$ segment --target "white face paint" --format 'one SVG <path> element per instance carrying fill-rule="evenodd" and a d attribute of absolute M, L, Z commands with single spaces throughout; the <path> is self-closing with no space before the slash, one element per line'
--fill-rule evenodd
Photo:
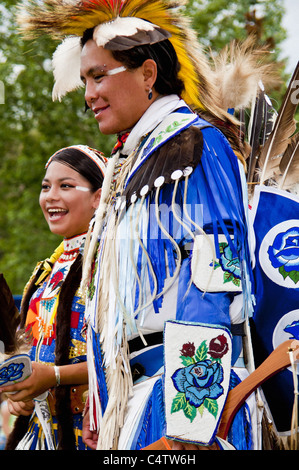
<path fill-rule="evenodd" d="M 90 188 L 85 187 L 81 186 L 75 186 L 75 189 L 79 191 L 86 192 L 90 191 Z"/>
<path fill-rule="evenodd" d="M 109 76 L 115 75 L 122 72 L 127 70 L 126 67 L 122 66 L 118 67 L 110 70 L 108 70 L 104 73 Z"/>

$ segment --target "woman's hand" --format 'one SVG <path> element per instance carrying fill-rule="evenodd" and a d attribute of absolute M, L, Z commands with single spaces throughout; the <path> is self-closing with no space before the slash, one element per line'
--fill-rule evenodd
<path fill-rule="evenodd" d="M 1 387 L 0 392 L 9 393 L 9 399 L 13 402 L 29 402 L 46 391 L 52 387 L 56 385 L 56 379 L 54 369 L 54 367 L 46 364 L 36 362 L 32 362 L 32 374 L 28 378 L 21 382 L 9 386 Z"/>
<path fill-rule="evenodd" d="M 31 415 L 33 411 L 34 407 L 34 403 L 31 399 L 31 401 L 24 402 L 20 401 L 18 402 L 14 402 L 8 398 L 7 401 L 7 406 L 9 413 L 15 416 L 21 416 L 19 415 L 27 416 Z"/>

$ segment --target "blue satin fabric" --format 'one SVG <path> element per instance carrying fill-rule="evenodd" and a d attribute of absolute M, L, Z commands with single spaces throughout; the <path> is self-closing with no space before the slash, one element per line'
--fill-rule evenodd
<path fill-rule="evenodd" d="M 201 227 L 208 233 L 213 233 L 215 238 L 216 256 L 218 251 L 217 237 L 219 233 L 224 233 L 233 253 L 238 254 L 240 260 L 249 260 L 246 226 L 238 164 L 237 159 L 222 134 L 214 128 L 209 127 L 202 129 L 205 141 L 203 155 L 200 163 L 190 176 L 188 181 L 186 205 L 189 215 L 195 224 L 190 223 L 183 213 L 185 180 L 181 181 L 178 186 L 175 201 L 177 211 L 182 220 L 182 224 L 175 220 L 171 208 L 174 187 L 174 183 L 164 186 L 159 195 L 159 205 L 161 222 L 182 250 L 191 241 L 191 255 L 192 257 L 192 237 L 189 232 L 197 233 L 196 224 Z M 233 299 L 233 294 L 225 292 L 203 294 L 194 284 L 189 285 L 191 276 L 190 265 L 191 258 L 182 261 L 182 266 L 180 270 L 176 317 L 180 320 L 219 324 L 230 328 L 229 307 Z M 158 294 L 163 290 L 166 274 L 166 265 L 171 277 L 174 273 L 177 256 L 173 243 L 163 234 L 158 226 L 155 215 L 155 200 L 153 194 L 148 201 L 149 221 L 147 248 L 158 283 Z M 162 296 L 155 302 L 155 309 L 157 314 L 164 300 Z"/>
<path fill-rule="evenodd" d="M 229 314 L 229 310 L 230 304 L 233 298 L 233 294 L 226 292 L 222 293 L 209 292 L 203 293 L 192 283 L 189 288 L 190 277 L 190 268 L 191 260 L 187 259 L 183 261 L 179 279 L 176 320 L 200 323 L 211 324 L 216 324 L 230 328 L 231 324 Z"/>

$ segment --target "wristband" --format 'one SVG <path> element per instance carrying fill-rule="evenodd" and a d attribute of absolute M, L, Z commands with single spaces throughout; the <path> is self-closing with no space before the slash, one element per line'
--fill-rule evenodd
<path fill-rule="evenodd" d="M 60 370 L 58 366 L 54 366 L 54 369 L 56 381 L 56 386 L 59 386 L 60 384 Z"/>

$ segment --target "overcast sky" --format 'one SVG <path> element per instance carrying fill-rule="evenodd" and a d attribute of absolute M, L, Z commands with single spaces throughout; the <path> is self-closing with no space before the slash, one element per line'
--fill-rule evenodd
<path fill-rule="evenodd" d="M 283 20 L 283 25 L 287 32 L 288 36 L 282 45 L 284 54 L 289 60 L 287 71 L 291 73 L 293 72 L 296 66 L 299 59 L 299 0 L 283 0 L 286 10 L 286 14 Z"/>

